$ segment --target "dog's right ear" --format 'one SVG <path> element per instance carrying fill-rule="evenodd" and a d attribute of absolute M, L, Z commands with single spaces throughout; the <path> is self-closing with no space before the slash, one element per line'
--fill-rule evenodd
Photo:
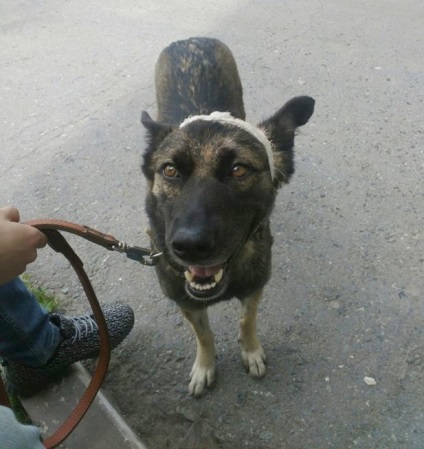
<path fill-rule="evenodd" d="M 158 147 L 160 143 L 164 140 L 167 135 L 173 131 L 172 126 L 155 121 L 150 116 L 146 111 L 142 111 L 141 118 L 141 122 L 146 129 L 148 133 L 149 140 L 149 144 L 148 151 L 153 150 Z"/>
<path fill-rule="evenodd" d="M 170 125 L 163 124 L 152 119 L 149 114 L 145 111 L 143 111 L 141 117 L 141 122 L 146 129 L 148 133 L 148 145 L 144 154 L 143 157 L 142 171 L 148 180 L 153 181 L 154 175 L 154 171 L 151 163 L 152 157 L 155 151 L 166 137 L 169 134 L 174 130 Z"/>

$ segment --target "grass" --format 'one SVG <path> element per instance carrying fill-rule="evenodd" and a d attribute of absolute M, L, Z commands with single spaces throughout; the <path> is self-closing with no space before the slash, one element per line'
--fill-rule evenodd
<path fill-rule="evenodd" d="M 24 274 L 22 277 L 22 279 L 27 288 L 34 294 L 37 300 L 47 311 L 47 312 L 51 313 L 57 310 L 59 302 L 57 298 L 53 295 L 49 293 L 45 290 L 36 286 L 32 280 L 30 275 Z"/>
<path fill-rule="evenodd" d="M 57 298 L 53 295 L 49 293 L 45 290 L 36 286 L 28 274 L 23 274 L 22 279 L 27 288 L 33 293 L 39 303 L 46 309 L 49 314 L 57 310 L 59 302 Z M 14 395 L 9 395 L 10 402 L 13 410 L 17 418 L 21 423 L 26 424 L 31 424 L 31 420 L 21 403 L 18 397 Z"/>
<path fill-rule="evenodd" d="M 18 397 L 14 395 L 9 394 L 9 399 L 11 407 L 18 421 L 23 424 L 33 424 L 33 423 Z"/>

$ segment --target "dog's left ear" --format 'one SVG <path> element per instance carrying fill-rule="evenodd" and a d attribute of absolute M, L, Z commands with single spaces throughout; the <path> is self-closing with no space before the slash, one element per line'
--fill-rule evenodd
<path fill-rule="evenodd" d="M 150 138 L 149 145 L 149 149 L 155 149 L 165 138 L 169 133 L 173 131 L 172 126 L 155 121 L 150 116 L 146 111 L 142 111 L 141 118 L 141 122 L 148 132 L 149 140 Z"/>
<path fill-rule="evenodd" d="M 308 96 L 299 96 L 291 99 L 280 109 L 272 116 L 258 125 L 258 127 L 262 128 L 273 145 L 275 172 L 274 182 L 277 187 L 284 183 L 288 183 L 291 176 L 294 172 L 293 150 L 294 144 L 295 132 L 298 127 L 307 123 L 314 111 L 315 100 Z"/>

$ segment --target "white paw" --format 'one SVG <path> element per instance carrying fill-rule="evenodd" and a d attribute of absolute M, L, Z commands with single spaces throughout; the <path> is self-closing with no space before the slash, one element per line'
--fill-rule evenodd
<path fill-rule="evenodd" d="M 189 385 L 189 393 L 194 396 L 198 397 L 202 395 L 206 389 L 206 388 L 211 386 L 214 382 L 215 378 L 215 363 L 205 365 L 200 363 L 196 360 L 193 366 L 191 373 L 191 381 Z"/>
<path fill-rule="evenodd" d="M 259 377 L 259 378 L 264 376 L 266 371 L 266 356 L 260 344 L 259 347 L 252 351 L 241 350 L 242 358 L 244 364 L 249 374 L 253 377 Z"/>

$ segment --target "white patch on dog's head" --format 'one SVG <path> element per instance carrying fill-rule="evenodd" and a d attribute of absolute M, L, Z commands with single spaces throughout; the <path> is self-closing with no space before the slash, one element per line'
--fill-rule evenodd
<path fill-rule="evenodd" d="M 181 129 L 193 122 L 198 120 L 207 121 L 211 121 L 233 125 L 244 130 L 250 134 L 264 146 L 267 154 L 270 171 L 271 179 L 274 180 L 274 161 L 272 147 L 271 143 L 263 130 L 245 121 L 234 117 L 228 112 L 222 112 L 216 111 L 208 115 L 197 115 L 188 117 L 180 124 L 179 128 Z"/>

